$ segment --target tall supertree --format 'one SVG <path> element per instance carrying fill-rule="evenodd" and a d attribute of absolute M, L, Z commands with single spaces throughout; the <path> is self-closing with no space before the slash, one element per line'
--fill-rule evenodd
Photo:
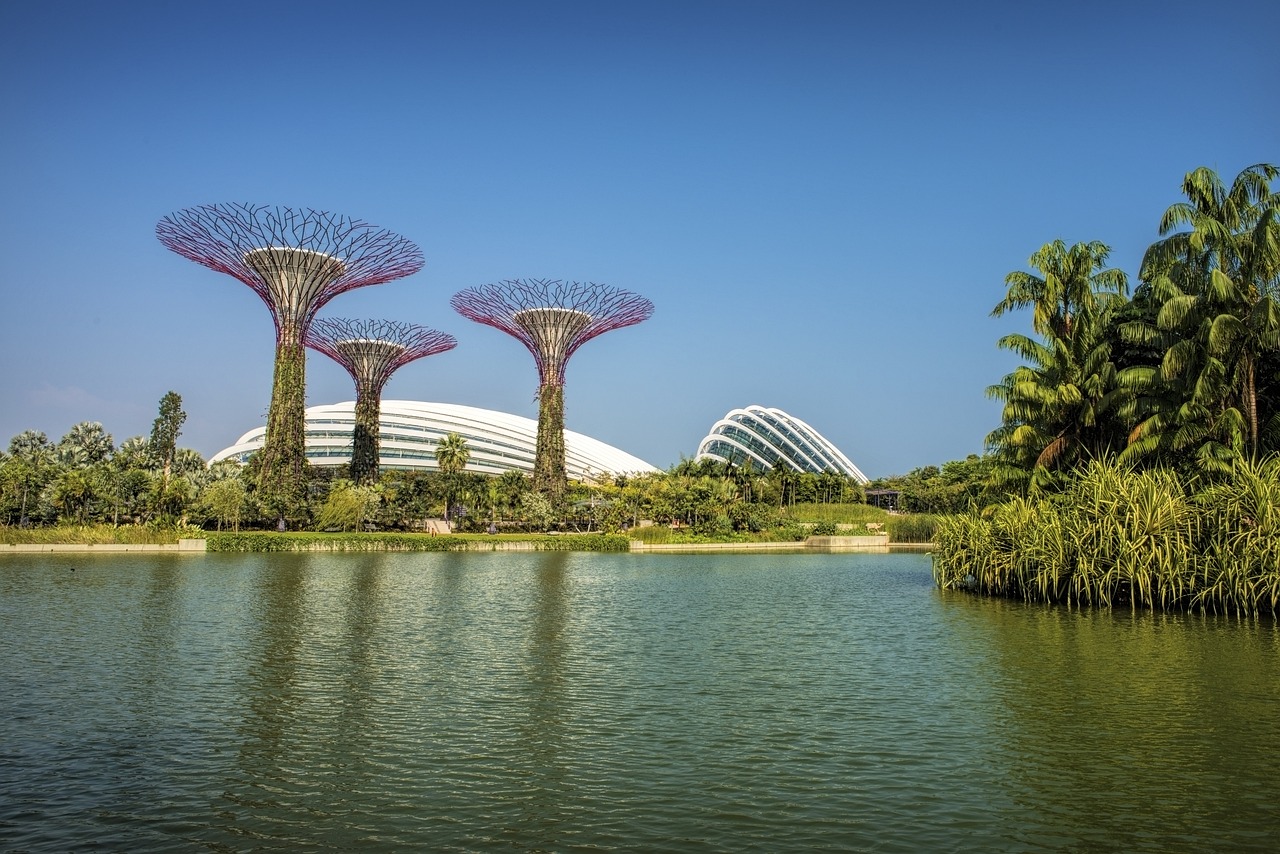
<path fill-rule="evenodd" d="M 217 204 L 190 208 L 163 217 L 155 228 L 160 242 L 182 256 L 240 280 L 259 295 L 271 312 L 277 334 L 273 389 L 259 471 L 259 489 L 282 520 L 300 510 L 303 498 L 305 390 L 305 336 L 318 310 L 336 295 L 358 287 L 382 283 L 414 273 L 423 266 L 423 255 L 416 245 L 404 237 L 348 217 L 316 210 L 242 204 Z"/>
<path fill-rule="evenodd" d="M 567 480 L 565 461 L 563 391 L 567 361 L 582 344 L 603 333 L 642 322 L 652 316 L 653 304 L 642 296 L 602 284 L 559 280 L 515 279 L 468 289 L 453 295 L 451 305 L 466 318 L 500 329 L 523 343 L 533 355 L 539 372 L 539 415 L 533 487 L 557 504 L 562 499 Z"/>
<path fill-rule="evenodd" d="M 305 340 L 306 345 L 334 359 L 348 371 L 356 385 L 355 419 L 351 464 L 351 478 L 358 483 L 373 483 L 378 477 L 380 453 L 380 402 L 383 388 L 394 372 L 409 362 L 452 349 L 458 343 L 453 336 L 424 326 L 385 320 L 355 320 L 335 318 L 318 318 L 313 322 Z"/>

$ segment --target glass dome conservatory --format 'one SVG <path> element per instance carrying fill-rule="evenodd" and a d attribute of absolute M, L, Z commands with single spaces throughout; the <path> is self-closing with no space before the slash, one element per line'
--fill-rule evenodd
<path fill-rule="evenodd" d="M 738 465 L 749 464 L 760 470 L 768 470 L 781 463 L 801 472 L 834 472 L 845 475 L 865 484 L 869 480 L 842 452 L 809 425 L 779 409 L 752 405 L 747 407 L 733 410 L 717 421 L 699 445 L 695 459 L 709 458 Z"/>

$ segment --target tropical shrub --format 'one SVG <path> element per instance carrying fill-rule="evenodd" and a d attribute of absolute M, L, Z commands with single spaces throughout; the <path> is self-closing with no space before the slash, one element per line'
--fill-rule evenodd
<path fill-rule="evenodd" d="M 1280 456 L 1258 463 L 1238 460 L 1224 480 L 1193 494 L 1179 477 L 1169 470 L 1132 471 L 1114 462 L 1091 462 L 1062 494 L 1036 498 L 1016 498 L 984 515 L 973 513 L 939 519 L 934 540 L 934 575 L 939 587 L 1034 601 L 1168 610 L 1191 609 L 1237 614 L 1278 613 L 1280 604 Z"/>

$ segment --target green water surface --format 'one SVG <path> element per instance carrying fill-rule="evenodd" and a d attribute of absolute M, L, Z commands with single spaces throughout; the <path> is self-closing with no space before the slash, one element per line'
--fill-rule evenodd
<path fill-rule="evenodd" d="M 0 842 L 1 850 L 259 851 L 399 850 L 934 851 L 1274 851 L 1280 826 L 1280 633 L 1274 623 L 1026 606 L 936 590 L 924 555 L 675 555 L 498 553 L 488 554 L 6 556 L 0 560 Z"/>

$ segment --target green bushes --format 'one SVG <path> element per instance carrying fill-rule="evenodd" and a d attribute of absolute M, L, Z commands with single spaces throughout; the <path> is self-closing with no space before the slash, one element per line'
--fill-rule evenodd
<path fill-rule="evenodd" d="M 1168 470 L 1133 473 L 1115 464 L 1091 463 L 1061 495 L 1036 500 L 1016 499 L 993 509 L 987 516 L 971 514 L 940 519 L 934 541 L 934 577 L 940 587 L 1038 601 L 1104 606 L 1124 605 L 1165 610 L 1188 609 L 1248 615 L 1280 611 L 1280 457 L 1259 464 L 1239 463 L 1227 479 L 1194 495 Z"/>
<path fill-rule="evenodd" d="M 529 548 L 535 551 L 580 551 L 609 552 L 628 551 L 629 542 L 626 536 L 603 534 L 577 534 L 534 536 L 448 535 L 435 536 L 419 534 L 373 533 L 348 534 L 244 532 L 240 533 L 211 533 L 207 535 L 207 551 L 223 552 L 376 551 L 454 551 L 485 550 L 500 542 L 530 543 Z"/>

